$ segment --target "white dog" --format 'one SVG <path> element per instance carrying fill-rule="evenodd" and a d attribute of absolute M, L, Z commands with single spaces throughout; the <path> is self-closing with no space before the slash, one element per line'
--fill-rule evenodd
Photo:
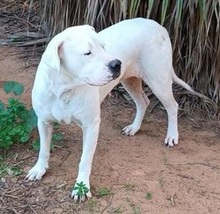
<path fill-rule="evenodd" d="M 52 131 L 52 121 L 68 123 L 75 122 L 83 129 L 83 151 L 79 167 L 79 171 L 76 181 L 84 183 L 90 190 L 90 184 L 89 179 L 91 171 L 93 156 L 96 148 L 99 131 L 100 121 L 100 104 L 105 97 L 112 89 L 116 85 L 121 82 L 135 102 L 137 111 L 135 118 L 132 124 L 127 126 L 123 129 L 123 133 L 127 135 L 134 135 L 140 128 L 149 101 L 142 88 L 142 79 L 151 88 L 153 92 L 163 104 L 168 114 L 168 128 L 166 137 L 164 143 L 171 147 L 178 143 L 177 113 L 178 109 L 178 105 L 173 97 L 172 88 L 173 81 L 179 84 L 193 93 L 200 96 L 200 94 L 192 90 L 190 86 L 177 77 L 173 70 L 172 61 L 172 51 L 170 39 L 166 29 L 153 20 L 138 18 L 136 19 L 126 20 L 112 26 L 97 34 L 92 27 L 87 25 L 82 26 L 70 27 L 54 37 L 48 45 L 43 55 L 37 71 L 34 85 L 32 93 L 32 98 L 33 106 L 38 117 L 38 126 L 40 138 L 40 150 L 38 159 L 36 164 L 29 172 L 27 176 L 28 180 L 40 180 L 45 173 L 48 166 L 50 152 L 50 146 Z M 75 200 L 83 200 L 92 196 L 90 191 L 82 196 L 78 196 L 76 190 L 72 190 L 72 196 Z"/>

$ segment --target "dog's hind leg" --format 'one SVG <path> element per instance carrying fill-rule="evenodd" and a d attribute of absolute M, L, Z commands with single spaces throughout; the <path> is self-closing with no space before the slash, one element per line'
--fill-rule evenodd
<path fill-rule="evenodd" d="M 40 150 L 37 162 L 33 168 L 31 169 L 26 177 L 27 179 L 32 180 L 40 180 L 44 174 L 45 174 L 48 167 L 48 163 L 50 155 L 50 148 L 53 126 L 38 119 L 38 129 L 40 137 Z"/>
<path fill-rule="evenodd" d="M 178 136 L 179 138 L 178 130 L 177 119 L 178 109 L 178 105 L 174 98 L 172 90 L 172 79 L 170 78 L 158 78 L 160 77 L 154 79 L 150 79 L 152 80 L 147 82 L 152 91 L 162 103 L 166 110 L 168 115 L 168 128 L 166 137 L 164 142 L 166 146 L 172 147 L 177 144 L 178 144 Z"/>
<path fill-rule="evenodd" d="M 142 80 L 138 78 L 134 77 L 131 77 L 127 79 L 121 81 L 122 84 L 126 90 L 130 95 L 133 99 L 135 103 L 136 107 L 136 115 L 134 120 L 133 123 L 123 128 L 122 133 L 126 135 L 132 136 L 133 135 L 140 129 L 141 125 L 143 119 L 147 108 L 150 102 L 148 98 L 145 94 L 142 87 Z"/>

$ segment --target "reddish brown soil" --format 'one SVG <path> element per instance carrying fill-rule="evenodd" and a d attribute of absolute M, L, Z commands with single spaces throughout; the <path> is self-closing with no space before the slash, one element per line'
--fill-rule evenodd
<path fill-rule="evenodd" d="M 77 213 L 81 214 L 94 213 L 108 213 L 143 214 L 147 213 L 154 214 L 216 214 L 220 213 L 220 152 L 219 123 L 211 124 L 210 121 L 192 115 L 179 119 L 180 143 L 172 149 L 164 147 L 162 143 L 166 132 L 166 113 L 157 107 L 151 115 L 148 111 L 140 132 L 133 137 L 122 136 L 119 131 L 132 120 L 135 111 L 133 105 L 113 96 L 108 98 L 102 105 L 102 121 L 99 141 L 94 160 L 91 181 L 93 198 L 82 204 L 76 204 L 68 197 L 76 178 L 81 151 L 81 130 L 75 125 L 61 126 L 57 132 L 63 133 L 64 138 L 52 151 L 49 170 L 42 180 L 37 182 L 29 182 L 24 180 L 24 176 L 37 159 L 37 151 L 31 150 L 31 142 L 26 145 L 18 145 L 13 148 L 6 162 L 11 165 L 15 164 L 23 170 L 22 176 L 16 177 L 6 175 L 0 181 L 0 213 Z M 25 87 L 25 94 L 21 98 L 30 107 L 30 94 L 34 78 L 35 68 L 31 66 L 29 59 L 19 58 L 22 49 L 0 47 L 0 81 L 15 80 L 23 83 Z M 104 188 L 110 189 L 111 193 L 105 196 L 100 195 Z M 0 88 L 0 99 L 6 101 L 6 96 Z"/>

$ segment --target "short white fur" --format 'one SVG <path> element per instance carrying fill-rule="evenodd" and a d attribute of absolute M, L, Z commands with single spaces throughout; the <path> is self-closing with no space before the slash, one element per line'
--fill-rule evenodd
<path fill-rule="evenodd" d="M 168 117 L 168 128 L 166 137 L 164 143 L 171 147 L 178 143 L 178 136 L 177 117 L 178 105 L 173 96 L 172 87 L 173 80 L 192 92 L 195 92 L 187 84 L 178 78 L 174 72 L 172 62 L 172 48 L 168 33 L 164 28 L 153 20 L 139 18 L 135 19 L 123 21 L 104 30 L 97 34 L 92 27 L 87 25 L 68 28 L 53 38 L 48 45 L 39 64 L 32 93 L 32 98 L 33 106 L 38 117 L 38 127 L 40 138 L 40 150 L 38 159 L 36 164 L 29 172 L 27 176 L 28 180 L 40 180 L 45 173 L 49 165 L 51 135 L 53 130 L 52 121 L 68 123 L 75 122 L 83 129 L 83 151 L 80 162 L 78 174 L 76 182 L 83 182 L 90 189 L 90 183 L 89 179 L 91 172 L 92 162 L 96 147 L 99 133 L 100 121 L 100 104 L 105 97 L 112 89 L 116 85 L 121 82 L 135 102 L 137 111 L 134 121 L 123 129 L 122 132 L 127 135 L 134 135 L 140 128 L 147 107 L 150 101 L 144 93 L 142 87 L 142 80 L 147 83 L 153 92 L 162 103 L 167 111 Z M 109 70 L 108 63 L 114 59 L 118 59 L 122 62 L 120 77 L 115 80 Z M 92 196 L 90 190 L 87 194 L 82 196 L 78 196 L 76 190 L 72 191 L 73 200 L 83 200 Z"/>

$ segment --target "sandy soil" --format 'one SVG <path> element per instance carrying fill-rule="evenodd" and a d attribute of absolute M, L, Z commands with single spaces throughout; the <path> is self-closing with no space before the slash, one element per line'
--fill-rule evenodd
<path fill-rule="evenodd" d="M 138 213 L 165 214 L 216 214 L 220 213 L 220 185 L 219 181 L 220 175 L 220 159 L 219 152 L 220 148 L 219 127 L 209 121 L 192 115 L 179 119 L 180 143 L 172 149 L 164 147 L 162 143 L 166 132 L 166 114 L 161 108 L 156 108 L 151 115 L 148 110 L 140 132 L 135 137 L 127 137 L 120 134 L 120 130 L 126 125 L 130 123 L 134 115 L 135 111 L 133 104 L 113 96 L 107 98 L 102 106 L 102 121 L 99 141 L 94 160 L 91 181 L 93 198 L 82 204 L 76 204 L 70 199 L 69 195 L 76 178 L 81 151 L 81 130 L 74 124 L 69 126 L 63 125 L 55 131 L 64 135 L 63 139 L 52 151 L 49 170 L 42 180 L 37 182 L 29 182 L 24 180 L 24 176 L 37 159 L 37 151 L 33 150 L 31 144 L 15 146 L 9 153 L 6 163 L 20 167 L 24 173 L 19 177 L 6 175 L 0 181 L 0 213 L 77 213 L 81 214 L 92 213 L 111 213 L 140 214 Z M 19 58 L 22 49 L 0 47 L 0 81 L 15 80 L 25 84 L 25 93 L 21 99 L 30 107 L 30 93 L 34 79 L 35 69 L 28 58 Z M 0 88 L 0 99 L 6 101 L 6 96 Z"/>

